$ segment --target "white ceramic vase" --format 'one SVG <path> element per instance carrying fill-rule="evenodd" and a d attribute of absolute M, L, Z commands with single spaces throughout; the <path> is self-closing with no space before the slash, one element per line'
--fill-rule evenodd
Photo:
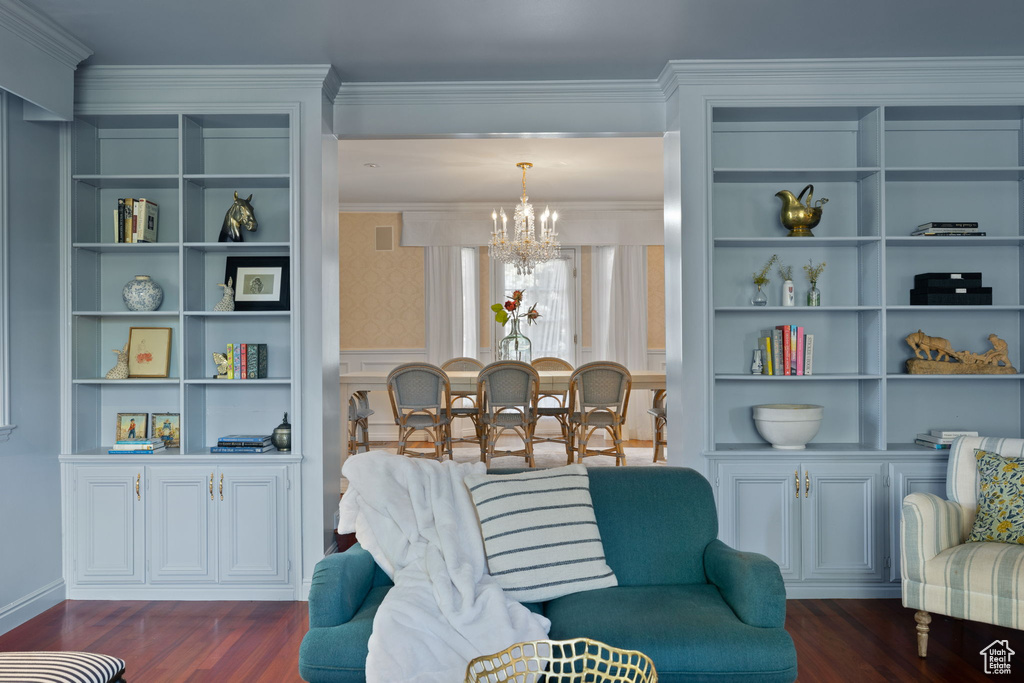
<path fill-rule="evenodd" d="M 794 285 L 792 280 L 785 280 L 782 284 L 782 305 L 789 307 L 795 306 L 795 292 Z"/>
<path fill-rule="evenodd" d="M 122 298 L 125 305 L 130 311 L 156 311 L 162 303 L 163 297 L 162 287 L 147 275 L 136 275 L 134 279 L 128 282 L 122 290 Z"/>

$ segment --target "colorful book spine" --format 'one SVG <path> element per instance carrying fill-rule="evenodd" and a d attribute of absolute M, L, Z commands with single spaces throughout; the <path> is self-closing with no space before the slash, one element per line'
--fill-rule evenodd
<path fill-rule="evenodd" d="M 788 376 L 792 374 L 792 361 L 790 349 L 791 347 L 791 334 L 789 325 L 778 326 L 782 333 L 782 347 L 783 375 Z"/>
<path fill-rule="evenodd" d="M 961 436 L 979 436 L 979 432 L 970 430 L 954 430 L 930 429 L 929 434 L 934 437 L 944 438 L 948 438 L 952 439 Z"/>
<path fill-rule="evenodd" d="M 797 326 L 793 325 L 789 325 L 791 334 L 790 339 L 790 350 L 792 374 L 794 376 L 798 374 L 796 365 L 797 359 Z"/>
<path fill-rule="evenodd" d="M 796 336 L 796 361 L 795 366 L 797 371 L 794 373 L 800 376 L 804 375 L 805 335 L 804 329 L 802 326 L 798 326 Z"/>
<path fill-rule="evenodd" d="M 233 344 L 229 343 L 227 345 L 227 359 L 231 361 L 228 365 L 228 370 L 227 374 L 229 379 L 235 379 L 234 370 L 234 364 L 233 360 L 234 356 L 233 348 Z"/>
<path fill-rule="evenodd" d="M 814 335 L 812 334 L 805 334 L 804 351 L 804 375 L 812 375 L 813 365 Z"/>
<path fill-rule="evenodd" d="M 237 447 L 215 446 L 210 449 L 211 453 L 259 453 L 266 452 L 272 449 L 273 445 L 268 445 L 264 447 Z"/>
<path fill-rule="evenodd" d="M 145 198 L 141 198 L 136 201 L 137 213 L 137 242 L 155 243 L 157 239 L 158 205 L 154 202 Z"/>
<path fill-rule="evenodd" d="M 256 378 L 261 379 L 266 379 L 268 376 L 268 345 L 265 343 L 260 343 L 255 345 L 258 353 L 257 360 L 257 371 Z"/>
<path fill-rule="evenodd" d="M 125 208 L 126 206 L 124 198 L 117 198 L 118 206 L 117 210 L 118 216 L 118 234 L 117 243 L 124 243 L 126 238 L 125 225 Z"/>
<path fill-rule="evenodd" d="M 244 380 L 249 378 L 248 375 L 248 355 L 247 350 L 248 344 L 242 343 L 238 345 L 241 347 L 240 354 L 240 378 Z"/>
<path fill-rule="evenodd" d="M 951 445 L 942 443 L 933 443 L 929 442 L 919 439 L 915 439 L 915 444 L 926 447 L 936 449 L 950 449 Z"/>
<path fill-rule="evenodd" d="M 259 379 L 258 368 L 259 344 L 246 344 L 248 351 L 246 366 L 247 377 L 250 379 Z"/>
<path fill-rule="evenodd" d="M 241 379 L 240 362 L 240 344 L 233 344 L 233 352 L 232 356 L 233 374 L 233 379 Z"/>
<path fill-rule="evenodd" d="M 767 330 L 761 330 L 758 341 L 758 345 L 762 352 L 763 359 L 762 374 L 772 376 L 773 363 L 772 363 L 771 340 L 770 332 Z"/>
<path fill-rule="evenodd" d="M 773 375 L 780 376 L 784 374 L 784 367 L 782 354 L 783 340 L 782 330 L 778 328 L 772 329 L 773 367 Z"/>
<path fill-rule="evenodd" d="M 108 450 L 108 454 L 119 454 L 123 455 L 130 454 L 143 454 L 148 455 L 166 450 L 163 448 L 159 449 L 153 449 L 147 450 L 143 449 L 127 450 L 116 450 L 114 449 Z"/>

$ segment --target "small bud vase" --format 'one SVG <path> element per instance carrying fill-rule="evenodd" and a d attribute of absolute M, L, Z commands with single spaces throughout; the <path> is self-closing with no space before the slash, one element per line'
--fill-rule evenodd
<path fill-rule="evenodd" d="M 785 280 L 782 284 L 782 306 L 789 307 L 795 306 L 795 291 L 793 282 L 790 280 Z"/>
<path fill-rule="evenodd" d="M 811 289 L 807 292 L 807 306 L 821 306 L 821 295 L 820 290 L 816 287 L 816 283 L 812 283 Z"/>
<path fill-rule="evenodd" d="M 763 290 L 762 285 L 757 285 L 757 290 L 754 296 L 751 298 L 750 303 L 755 306 L 766 306 L 768 301 L 766 295 Z"/>

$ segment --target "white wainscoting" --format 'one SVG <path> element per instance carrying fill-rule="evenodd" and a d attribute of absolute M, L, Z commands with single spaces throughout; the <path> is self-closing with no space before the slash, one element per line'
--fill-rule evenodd
<path fill-rule="evenodd" d="M 399 364 L 409 362 L 427 362 L 426 348 L 407 348 L 403 349 L 348 349 L 340 351 L 340 374 L 361 371 L 388 372 Z M 398 441 L 398 434 L 389 400 L 385 391 L 370 392 L 370 406 L 375 411 L 369 422 L 371 441 Z M 649 349 L 647 369 L 665 372 L 666 367 L 665 349 Z M 553 420 L 544 420 L 538 428 L 538 436 L 553 436 L 559 433 Z M 469 420 L 461 419 L 455 422 L 456 437 L 464 438 L 472 433 Z M 481 347 L 477 356 L 484 364 L 491 362 L 493 349 Z M 590 362 L 593 358 L 592 348 L 585 347 L 581 350 L 582 362 Z M 347 410 L 347 397 L 342 397 L 342 407 Z M 642 438 L 650 439 L 652 435 L 642 435 Z"/>

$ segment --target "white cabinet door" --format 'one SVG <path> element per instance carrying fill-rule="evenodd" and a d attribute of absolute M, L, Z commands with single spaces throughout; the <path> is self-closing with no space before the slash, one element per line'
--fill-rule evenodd
<path fill-rule="evenodd" d="M 717 469 L 719 495 L 720 539 L 736 549 L 764 554 L 778 564 L 784 579 L 800 579 L 800 500 L 797 495 L 801 485 L 797 478 L 798 463 L 762 463 L 756 462 L 734 463 L 720 463 Z"/>
<path fill-rule="evenodd" d="M 803 463 L 804 488 L 801 494 L 804 551 L 803 556 L 803 575 L 804 579 L 845 580 L 883 580 L 884 571 L 881 551 L 884 547 L 884 520 L 885 512 L 883 480 L 884 466 L 880 463 L 828 463 L 811 461 Z"/>
<path fill-rule="evenodd" d="M 288 581 L 287 545 L 288 541 L 285 524 L 288 480 L 286 467 L 282 466 L 220 467 L 217 485 L 219 530 L 218 541 L 220 580 L 226 583 L 283 583 Z"/>
<path fill-rule="evenodd" d="M 143 583 L 145 578 L 144 565 L 144 485 L 142 468 L 79 466 L 74 468 L 74 526 L 75 544 L 74 575 L 78 584 Z"/>
<path fill-rule="evenodd" d="M 903 499 L 911 493 L 920 492 L 935 494 L 941 498 L 946 499 L 946 482 L 947 464 L 945 460 L 936 462 L 890 463 L 889 468 L 890 516 L 889 537 L 890 567 L 889 580 L 895 582 L 901 581 L 900 546 L 901 542 L 900 529 Z"/>
<path fill-rule="evenodd" d="M 147 467 L 149 481 L 148 526 L 150 571 L 149 578 L 152 583 L 212 582 L 216 580 L 216 560 L 211 533 L 214 528 L 211 517 L 214 513 L 215 497 L 213 486 L 215 474 L 213 468 L 166 466 Z"/>

